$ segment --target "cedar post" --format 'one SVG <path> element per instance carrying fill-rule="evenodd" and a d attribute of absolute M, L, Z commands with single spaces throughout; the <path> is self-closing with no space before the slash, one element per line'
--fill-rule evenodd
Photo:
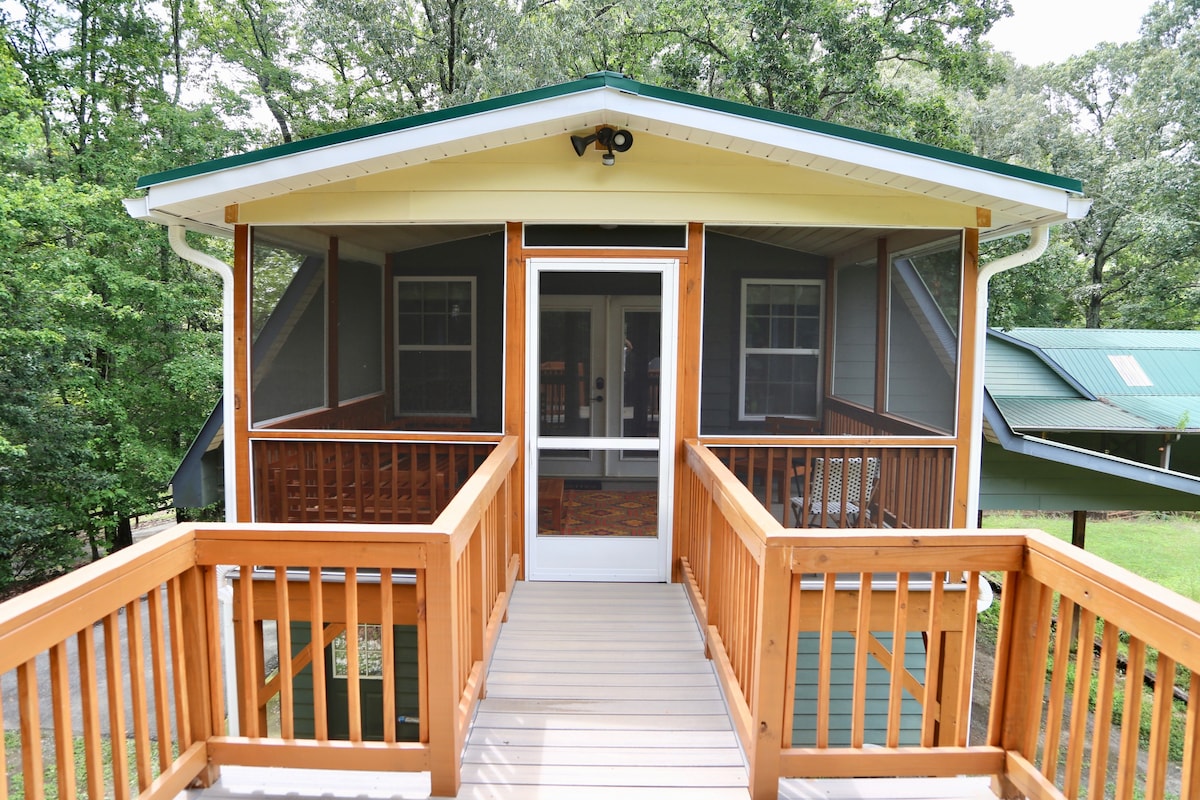
<path fill-rule="evenodd" d="M 1021 755 L 1033 762 L 1040 724 L 1040 710 L 1043 697 L 1047 650 L 1050 638 L 1048 629 L 1050 596 L 1044 585 L 1025 574 L 1009 572 L 1005 582 L 1004 592 L 1015 591 L 1016 597 L 1011 616 L 1001 616 L 1001 632 L 1008 630 L 1007 647 L 1003 653 L 998 650 L 997 659 L 1004 658 L 1006 662 L 1004 670 L 998 663 L 996 675 L 1006 675 L 1000 718 L 989 720 L 989 744 L 999 738 L 999 746 L 1006 751 Z M 992 789 L 997 796 L 1003 798 L 1022 798 L 1023 794 L 1004 774 L 994 778 Z"/>
<path fill-rule="evenodd" d="M 419 584 L 423 581 L 426 601 L 424 618 L 427 640 L 429 715 L 428 725 L 430 750 L 431 794 L 436 797 L 456 797 L 461 784 L 461 752 L 458 739 L 459 699 L 462 688 L 459 684 L 459 641 L 456 632 L 458 580 L 454 567 L 451 541 L 448 536 L 444 541 L 430 544 L 427 549 L 426 569 L 418 576 Z"/>
<path fill-rule="evenodd" d="M 218 730 L 223 721 L 214 719 L 218 710 L 213 705 L 221 695 L 213 690 L 220 677 L 220 649 L 212 650 L 211 643 L 215 640 L 219 641 L 219 622 L 215 605 L 210 605 L 206 582 L 212 581 L 215 589 L 216 572 L 214 568 L 197 566 L 184 572 L 180 577 L 183 614 L 181 635 L 177 641 L 182 647 L 187 681 L 184 688 L 190 726 L 189 737 L 191 742 L 207 742 Z M 220 771 L 219 766 L 210 760 L 195 780 L 202 787 L 210 787 L 219 779 Z"/>
<path fill-rule="evenodd" d="M 772 546 L 768 540 L 764 553 L 759 591 L 756 601 L 758 616 L 761 622 L 756 643 L 755 661 L 757 666 L 753 695 L 750 699 L 755 738 L 749 756 L 749 789 L 752 800 L 777 800 L 779 789 L 780 767 L 784 723 L 787 718 L 784 707 L 789 649 L 794 649 L 794 643 L 789 641 L 789 622 L 790 602 L 777 602 L 778 598 L 790 596 L 791 572 L 791 548 Z"/>

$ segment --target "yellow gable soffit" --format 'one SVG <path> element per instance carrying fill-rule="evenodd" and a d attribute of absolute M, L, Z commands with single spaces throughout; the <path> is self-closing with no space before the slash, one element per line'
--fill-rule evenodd
<path fill-rule="evenodd" d="M 599 153 L 591 150 L 577 158 L 565 135 L 384 172 L 238 204 L 237 222 L 306 224 L 416 222 L 459 222 L 510 219 L 561 221 L 607 220 L 616 222 L 704 220 L 708 222 L 939 227 L 976 227 L 981 213 L 975 204 L 956 203 L 894 188 L 707 147 L 636 134 L 633 149 L 617 155 L 615 167 L 602 167 Z"/>

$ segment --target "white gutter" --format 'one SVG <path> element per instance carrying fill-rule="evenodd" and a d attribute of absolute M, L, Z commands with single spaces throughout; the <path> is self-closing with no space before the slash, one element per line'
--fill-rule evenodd
<path fill-rule="evenodd" d="M 975 331 L 975 367 L 971 390 L 972 413 L 969 446 L 973 450 L 969 455 L 969 466 L 966 523 L 968 528 L 977 527 L 983 447 L 983 412 L 985 357 L 989 282 L 995 275 L 1028 264 L 1041 256 L 1047 248 L 1049 240 L 1049 225 L 1040 225 L 1032 228 L 1030 245 L 1024 250 L 1002 257 L 980 268 L 977 280 L 977 289 Z"/>

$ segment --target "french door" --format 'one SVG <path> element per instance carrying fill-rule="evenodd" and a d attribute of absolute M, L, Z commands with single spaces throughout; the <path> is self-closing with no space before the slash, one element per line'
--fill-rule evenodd
<path fill-rule="evenodd" d="M 676 286 L 678 263 L 675 259 L 531 259 L 528 264 L 527 333 L 527 575 L 534 580 L 591 580 L 664 581 L 669 577 L 673 423 L 676 310 L 674 294 L 662 288 Z"/>

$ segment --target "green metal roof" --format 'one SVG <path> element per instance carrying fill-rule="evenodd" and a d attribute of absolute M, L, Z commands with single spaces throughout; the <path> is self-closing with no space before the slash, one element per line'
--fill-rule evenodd
<path fill-rule="evenodd" d="M 1200 430 L 1200 331 L 1173 331 L 1019 328 L 1008 332 L 1001 346 L 993 346 L 1000 337 L 989 335 L 986 383 L 1012 425 L 1017 428 L 1099 430 L 1110 422 L 1112 430 L 1134 430 L 1127 420 L 1124 425 L 1116 412 L 1142 420 L 1142 430 Z M 1046 391 L 1048 368 L 1058 371 L 1100 402 L 1074 404 L 1075 421 L 1072 426 L 1065 405 L 1035 402 L 1051 397 L 1067 398 L 1067 392 Z M 1024 358 L 1014 354 L 1022 343 L 1028 347 Z"/>
<path fill-rule="evenodd" d="M 355 128 L 143 176 L 137 183 L 138 189 L 367 138 L 597 89 L 609 88 L 641 96 L 771 123 L 929 158 L 1081 194 L 1082 186 L 1080 181 L 943 148 L 782 112 L 638 82 L 614 72 L 597 72 L 578 80 Z"/>
<path fill-rule="evenodd" d="M 1031 398 L 995 396 L 995 401 L 1005 418 L 1014 429 L 1046 431 L 1056 430 L 1077 431 L 1156 431 L 1160 426 L 1130 411 L 1095 400 L 1059 398 Z"/>

